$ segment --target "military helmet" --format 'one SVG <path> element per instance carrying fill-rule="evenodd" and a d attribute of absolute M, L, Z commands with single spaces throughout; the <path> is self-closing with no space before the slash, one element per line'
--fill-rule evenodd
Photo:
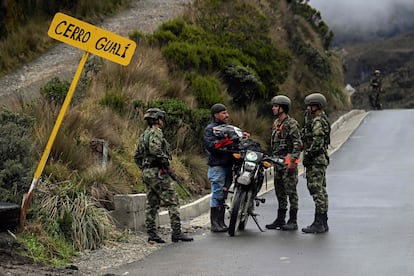
<path fill-rule="evenodd" d="M 287 113 L 290 109 L 291 105 L 291 101 L 287 96 L 281 95 L 276 95 L 278 96 L 274 96 L 271 100 L 271 104 L 274 105 L 278 105 L 284 107 L 284 105 L 287 109 L 288 110 L 283 110 Z"/>
<path fill-rule="evenodd" d="M 227 110 L 227 108 L 224 104 L 218 103 L 214 104 L 211 108 L 211 115 L 213 115 L 221 112 Z"/>
<path fill-rule="evenodd" d="M 376 75 L 380 75 L 381 73 L 381 71 L 379 70 L 375 70 L 374 73 Z"/>
<path fill-rule="evenodd" d="M 308 105 L 315 105 L 322 109 L 326 107 L 327 105 L 327 101 L 324 95 L 320 93 L 312 93 L 305 97 L 305 104 Z"/>
<path fill-rule="evenodd" d="M 162 110 L 158 108 L 150 108 L 145 112 L 144 117 L 145 120 L 152 119 L 156 120 L 159 119 L 163 119 L 161 120 L 165 121 L 165 117 L 166 115 L 165 111 Z"/>

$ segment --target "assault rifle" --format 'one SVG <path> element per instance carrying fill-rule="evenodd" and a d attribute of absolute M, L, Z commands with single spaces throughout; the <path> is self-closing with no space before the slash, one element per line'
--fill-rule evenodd
<path fill-rule="evenodd" d="M 312 115 L 310 111 L 308 110 L 306 110 L 304 114 L 304 122 L 302 130 L 302 138 L 303 146 L 306 148 L 310 146 L 311 141 L 312 130 L 310 129 L 312 121 Z"/>
<path fill-rule="evenodd" d="M 173 172 L 174 171 L 169 170 L 163 166 L 163 167 L 159 169 L 158 176 L 159 179 L 163 179 L 163 174 L 168 174 L 180 187 L 186 194 L 187 196 L 191 196 L 191 195 L 184 186 L 183 180 Z"/>

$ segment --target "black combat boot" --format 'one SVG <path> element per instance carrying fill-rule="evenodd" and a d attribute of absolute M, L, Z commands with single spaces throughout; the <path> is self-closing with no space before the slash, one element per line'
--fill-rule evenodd
<path fill-rule="evenodd" d="M 210 212 L 211 230 L 213 232 L 225 232 L 229 229 L 225 228 L 221 225 L 220 224 L 219 217 L 220 219 L 220 207 L 211 207 Z"/>
<path fill-rule="evenodd" d="M 298 210 L 296 209 L 291 209 L 289 212 L 289 218 L 288 223 L 282 226 L 282 230 L 287 231 L 293 231 L 298 229 L 297 220 L 297 214 Z"/>
<path fill-rule="evenodd" d="M 179 230 L 174 230 L 171 237 L 172 241 L 173 242 L 177 242 L 181 240 L 182 241 L 186 242 L 193 241 L 193 238 L 184 234 Z"/>
<path fill-rule="evenodd" d="M 329 231 L 329 227 L 327 223 L 328 218 L 327 213 L 324 213 L 323 216 L 323 225 L 325 229 L 325 232 L 328 232 Z"/>
<path fill-rule="evenodd" d="M 147 231 L 148 235 L 148 242 L 165 243 L 165 239 L 164 241 L 161 237 L 159 237 L 155 230 L 149 230 Z"/>
<path fill-rule="evenodd" d="M 316 213 L 315 216 L 314 222 L 309 226 L 305 228 L 302 229 L 302 232 L 307 233 L 322 233 L 326 232 L 326 230 L 323 224 L 323 219 L 324 215 L 320 213 Z"/>
<path fill-rule="evenodd" d="M 225 220 L 225 208 L 224 206 L 220 206 L 219 208 L 218 217 L 218 222 L 221 228 L 225 229 L 225 231 L 228 231 L 228 227 L 225 223 L 224 218 Z"/>
<path fill-rule="evenodd" d="M 285 219 L 287 210 L 285 209 L 278 209 L 278 214 L 276 219 L 270 224 L 264 226 L 268 229 L 281 229 L 282 226 L 285 225 Z"/>

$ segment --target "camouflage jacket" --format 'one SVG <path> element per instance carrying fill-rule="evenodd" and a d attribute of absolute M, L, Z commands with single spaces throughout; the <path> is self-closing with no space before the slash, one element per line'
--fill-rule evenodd
<path fill-rule="evenodd" d="M 304 158 L 303 163 L 305 166 L 312 165 L 322 165 L 327 166 L 329 163 L 329 158 L 327 150 L 330 143 L 330 124 L 326 115 L 323 111 L 320 115 L 317 115 L 305 122 L 304 127 L 302 132 L 303 136 L 304 148 Z"/>
<path fill-rule="evenodd" d="M 289 153 L 293 161 L 298 159 L 302 150 L 302 145 L 300 129 L 298 122 L 292 117 L 288 116 L 283 120 L 277 119 L 274 121 L 272 133 L 271 138 L 271 149 L 273 155 L 281 156 L 285 156 Z"/>
<path fill-rule="evenodd" d="M 373 90 L 380 92 L 382 89 L 382 81 L 381 77 L 375 77 L 371 79 L 370 85 Z"/>
<path fill-rule="evenodd" d="M 134 158 L 136 162 L 141 168 L 156 167 L 165 167 L 169 166 L 172 159 L 170 145 L 164 137 L 162 130 L 158 128 L 147 127 L 147 128 L 138 140 L 137 145 L 137 149 Z"/>

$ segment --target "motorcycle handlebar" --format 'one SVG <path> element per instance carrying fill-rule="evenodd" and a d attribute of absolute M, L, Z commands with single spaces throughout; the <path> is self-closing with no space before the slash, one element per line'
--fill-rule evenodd
<path fill-rule="evenodd" d="M 275 165 L 279 167 L 286 167 L 285 157 L 275 156 L 267 156 L 263 158 L 263 161 L 267 161 L 270 162 Z"/>

